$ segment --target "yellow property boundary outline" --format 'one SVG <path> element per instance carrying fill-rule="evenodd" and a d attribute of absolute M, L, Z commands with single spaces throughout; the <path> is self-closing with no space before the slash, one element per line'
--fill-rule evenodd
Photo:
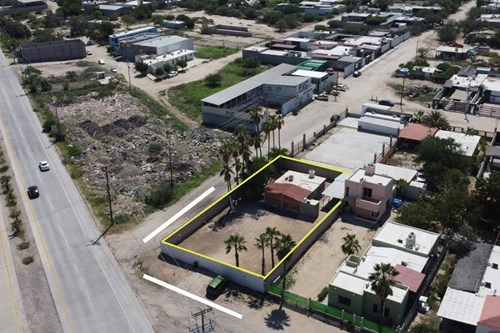
<path fill-rule="evenodd" d="M 259 274 L 248 270 L 214 258 L 182 247 L 168 242 L 168 239 L 176 234 L 189 224 L 197 219 L 208 210 L 240 188 L 261 172 L 279 160 L 282 159 L 288 160 L 303 164 L 309 165 L 328 170 L 348 174 L 352 174 L 350 172 L 304 160 L 297 159 L 282 155 L 279 155 L 265 165 L 238 185 L 215 201 L 206 208 L 172 232 L 165 238 L 161 242 L 166 245 L 194 255 L 232 268 L 257 277 L 261 278 L 265 280 L 305 241 L 317 228 L 321 226 L 326 219 L 338 209 L 342 202 L 340 201 L 300 240 L 289 252 L 286 256 L 279 261 L 266 275 Z"/>

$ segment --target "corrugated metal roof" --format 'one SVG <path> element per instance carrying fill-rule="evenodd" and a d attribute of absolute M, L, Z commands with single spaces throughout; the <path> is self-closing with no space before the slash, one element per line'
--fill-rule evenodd
<path fill-rule="evenodd" d="M 296 66 L 285 64 L 281 64 L 246 80 L 232 86 L 217 93 L 202 99 L 202 102 L 217 105 L 223 104 L 247 92 L 260 86 L 265 83 L 280 84 L 286 85 L 295 84 L 300 80 L 304 81 L 308 78 L 294 77 L 283 77 L 283 75 L 297 68 Z"/>
<path fill-rule="evenodd" d="M 434 136 L 437 131 L 437 128 L 431 128 L 421 124 L 410 123 L 399 132 L 399 138 L 409 140 L 417 141 L 421 141 L 429 136 Z"/>
<path fill-rule="evenodd" d="M 448 287 L 437 314 L 440 317 L 459 322 L 471 325 L 476 326 L 480 318 L 481 312 L 484 304 L 485 298 L 480 296 L 477 296 L 473 293 L 462 291 Z"/>
<path fill-rule="evenodd" d="M 294 200 L 298 202 L 303 202 L 312 192 L 301 187 L 293 184 L 279 183 L 271 183 L 267 185 L 266 189 L 266 193 L 279 194 Z"/>

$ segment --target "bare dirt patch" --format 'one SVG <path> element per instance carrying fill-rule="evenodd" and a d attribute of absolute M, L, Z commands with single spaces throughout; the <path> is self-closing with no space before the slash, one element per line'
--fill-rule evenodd
<path fill-rule="evenodd" d="M 347 256 L 341 251 L 341 245 L 345 242 L 341 239 L 348 234 L 355 234 L 361 248 L 360 253 L 362 253 L 368 248 L 375 233 L 375 230 L 360 224 L 351 223 L 338 219 L 334 223 L 312 246 L 296 265 L 297 269 L 293 277 L 295 282 L 291 287 L 290 291 L 302 296 L 316 300 L 318 294 L 324 287 L 328 287 L 329 283 L 334 276 L 336 271 Z"/>
<path fill-rule="evenodd" d="M 235 260 L 233 251 L 226 253 L 224 241 L 231 235 L 238 233 L 245 238 L 247 250 L 240 253 L 240 267 L 247 269 L 259 274 L 261 273 L 261 264 L 262 254 L 261 250 L 254 245 L 256 239 L 260 234 L 264 233 L 267 227 L 274 227 L 283 234 L 288 234 L 297 242 L 322 219 L 321 218 L 326 214 L 322 211 L 314 223 L 297 219 L 293 216 L 286 216 L 262 204 L 248 202 L 237 205 L 235 213 L 229 213 L 229 208 L 226 209 L 208 223 L 203 226 L 192 235 L 178 245 L 189 249 L 232 264 Z M 267 271 L 271 270 L 271 258 L 269 249 L 265 249 Z M 210 242 L 205 241 L 210 238 Z"/>

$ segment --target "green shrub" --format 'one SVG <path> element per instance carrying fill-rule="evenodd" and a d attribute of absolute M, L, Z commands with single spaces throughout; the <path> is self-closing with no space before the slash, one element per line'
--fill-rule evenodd
<path fill-rule="evenodd" d="M 19 244 L 18 243 L 17 248 L 19 250 L 23 250 L 28 249 L 30 245 L 29 242 L 23 242 Z"/>
<path fill-rule="evenodd" d="M 321 302 L 325 299 L 328 294 L 328 287 L 324 287 L 317 296 L 319 302 Z"/>
<path fill-rule="evenodd" d="M 145 203 L 156 208 L 162 208 L 167 204 L 170 199 L 172 195 L 172 192 L 169 184 L 165 183 L 158 186 L 153 187 L 150 192 L 149 197 L 148 195 L 145 199 Z"/>
<path fill-rule="evenodd" d="M 13 210 L 12 210 L 9 216 L 10 218 L 14 219 L 18 217 L 19 217 L 21 212 L 19 210 L 15 209 Z"/>
<path fill-rule="evenodd" d="M 119 214 L 114 217 L 114 223 L 117 224 L 124 224 L 129 222 L 130 220 L 130 215 L 123 213 L 121 214 Z"/>
<path fill-rule="evenodd" d="M 163 145 L 159 143 L 152 143 L 148 145 L 148 150 L 151 155 L 157 155 L 162 152 Z"/>
<path fill-rule="evenodd" d="M 33 256 L 28 256 L 22 259 L 23 264 L 27 265 L 31 264 L 34 260 Z"/>

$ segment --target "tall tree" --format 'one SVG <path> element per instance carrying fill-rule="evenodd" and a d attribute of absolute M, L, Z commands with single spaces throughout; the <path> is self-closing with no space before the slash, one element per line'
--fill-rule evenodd
<path fill-rule="evenodd" d="M 256 133 L 260 133 L 260 130 L 259 125 L 261 121 L 262 116 L 262 112 L 260 107 L 258 106 L 254 106 L 250 111 L 250 118 L 252 119 L 253 125 L 254 123 Z"/>
<path fill-rule="evenodd" d="M 289 234 L 283 234 L 277 239 L 276 243 L 277 255 L 280 260 L 286 256 L 292 249 L 294 247 L 295 247 L 296 243 Z"/>
<path fill-rule="evenodd" d="M 272 268 L 275 264 L 274 257 L 274 253 L 275 245 L 276 241 L 281 234 L 276 228 L 277 227 L 270 228 L 272 227 L 267 227 L 265 233 L 269 240 L 269 245 L 271 253 Z"/>
<path fill-rule="evenodd" d="M 280 150 L 281 148 L 281 141 L 280 139 L 281 133 L 280 133 L 282 128 L 284 124 L 284 118 L 281 114 L 277 116 L 276 123 L 278 131 L 278 146 Z"/>
<path fill-rule="evenodd" d="M 272 130 L 272 125 L 270 120 L 268 118 L 263 124 L 263 131 L 264 131 L 266 135 L 265 138 L 267 139 L 268 145 L 268 152 L 267 150 L 268 154 L 270 150 L 270 134 Z"/>
<path fill-rule="evenodd" d="M 226 246 L 226 255 L 234 249 L 235 259 L 237 268 L 238 266 L 239 268 L 239 253 L 242 251 L 246 251 L 247 249 L 245 245 L 246 241 L 242 235 L 241 237 L 241 235 L 237 233 L 232 235 L 227 239 L 224 242 Z"/>
<path fill-rule="evenodd" d="M 356 235 L 354 234 L 348 234 L 342 238 L 344 242 L 341 246 L 341 248 L 344 254 L 349 255 L 357 253 L 361 250 L 361 247 L 358 240 L 356 239 Z"/>
<path fill-rule="evenodd" d="M 269 119 L 271 126 L 272 135 L 273 141 L 273 149 L 275 146 L 275 131 L 277 128 L 277 116 L 275 115 L 271 115 L 269 118 Z"/>
<path fill-rule="evenodd" d="M 231 167 L 226 163 L 224 163 L 220 172 L 220 176 L 222 176 L 224 177 L 224 181 L 227 183 L 228 191 L 232 190 L 231 189 L 231 178 L 233 173 L 234 173 Z"/>
<path fill-rule="evenodd" d="M 371 288 L 376 294 L 380 300 L 380 310 L 379 308 L 381 319 L 384 313 L 385 302 L 387 298 L 393 294 L 392 288 L 395 284 L 395 277 L 400 273 L 390 264 L 386 264 L 383 263 L 374 265 L 374 272 L 369 275 L 369 279 Z"/>
<path fill-rule="evenodd" d="M 267 247 L 269 243 L 269 239 L 267 235 L 264 233 L 262 234 L 260 234 L 258 238 L 255 239 L 255 246 L 260 249 L 261 249 L 262 254 L 261 269 L 261 274 L 264 275 L 265 273 L 265 247 Z"/>
<path fill-rule="evenodd" d="M 235 159 L 234 157 L 234 163 L 233 165 L 235 169 L 235 178 L 236 184 L 239 184 L 240 180 L 240 174 L 242 170 L 242 164 L 238 155 Z"/>

